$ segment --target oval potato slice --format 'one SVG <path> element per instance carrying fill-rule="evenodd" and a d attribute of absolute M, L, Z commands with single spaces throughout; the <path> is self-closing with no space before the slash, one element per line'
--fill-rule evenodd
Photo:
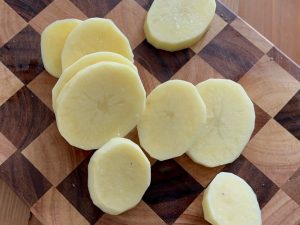
<path fill-rule="evenodd" d="M 204 217 L 207 221 L 213 225 L 261 225 L 262 223 L 260 208 L 258 203 L 257 198 L 251 187 L 241 178 L 231 173 L 221 172 L 216 176 L 205 191 L 202 204 L 203 205 Z"/>
<path fill-rule="evenodd" d="M 146 108 L 137 126 L 140 143 L 143 148 L 154 158 L 160 160 L 166 160 L 184 154 L 195 140 L 198 135 L 200 128 L 206 120 L 206 108 L 202 99 L 194 85 L 188 82 L 180 80 L 170 80 L 156 87 L 147 98 L 146 103 Z"/>
<path fill-rule="evenodd" d="M 169 51 L 177 51 L 188 47 L 196 43 L 205 33 L 214 17 L 216 6 L 215 0 L 155 0 L 152 5 L 147 15 L 144 26 L 144 29 L 147 41 L 157 48 Z"/>
<path fill-rule="evenodd" d="M 208 167 L 214 167 L 232 162 L 239 157 L 250 138 L 255 126 L 255 113 L 253 104 L 245 91 L 241 85 L 233 81 L 225 79 L 210 79 L 201 83 L 196 86 L 205 103 L 207 110 L 207 121 L 196 141 L 187 152 L 187 155 L 195 162 Z"/>
<path fill-rule="evenodd" d="M 92 18 L 84 21 L 71 32 L 65 42 L 61 57 L 63 70 L 65 69 L 76 61 L 83 56 L 91 53 L 104 51 L 109 52 L 114 52 L 122 55 L 127 58 L 131 61 L 133 61 L 133 54 L 128 40 L 125 36 L 117 27 L 112 21 L 108 19 L 98 18 Z"/>
<path fill-rule="evenodd" d="M 112 62 L 101 62 L 85 68 L 77 73 L 64 87 L 61 91 L 57 100 L 56 117 L 58 128 L 62 136 L 72 145 L 85 150 L 97 149 L 113 137 L 123 137 L 135 127 L 145 107 L 146 95 L 144 88 L 136 70 L 123 64 Z"/>
<path fill-rule="evenodd" d="M 78 60 L 73 64 L 66 69 L 64 70 L 59 79 L 55 85 L 52 90 L 52 105 L 55 113 L 56 109 L 56 101 L 59 94 L 62 89 L 67 82 L 81 70 L 89 66 L 97 63 L 106 61 L 119 63 L 127 65 L 131 67 L 135 70 L 137 70 L 133 63 L 123 56 L 119 54 L 111 52 L 95 52 L 97 53 L 92 53 L 84 56 Z"/>
<path fill-rule="evenodd" d="M 61 53 L 65 43 L 66 38 L 72 30 L 83 21 L 76 19 L 65 19 L 63 20 L 58 20 L 52 23 L 45 28 L 41 35 L 41 50 L 42 60 L 45 68 L 48 73 L 57 78 L 59 78 L 62 72 L 61 57 Z"/>
<path fill-rule="evenodd" d="M 106 213 L 113 215 L 119 214 L 134 207 L 139 203 L 147 188 L 149 187 L 151 178 L 151 167 L 149 161 L 139 146 L 130 140 L 123 138 L 113 138 L 93 154 L 88 166 L 88 186 L 90 195 L 94 204 Z"/>

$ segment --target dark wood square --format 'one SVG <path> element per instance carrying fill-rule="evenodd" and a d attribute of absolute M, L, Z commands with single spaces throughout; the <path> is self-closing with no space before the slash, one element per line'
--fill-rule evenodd
<path fill-rule="evenodd" d="M 236 17 L 237 16 L 222 4 L 224 3 L 220 3 L 219 0 L 216 0 L 216 14 L 220 16 L 222 19 L 228 23 L 231 23 Z"/>
<path fill-rule="evenodd" d="M 121 0 L 70 0 L 84 13 L 89 17 L 103 17 L 117 5 Z"/>
<path fill-rule="evenodd" d="M 170 79 L 189 59 L 193 57 L 195 53 L 190 49 L 186 49 L 175 52 L 169 52 L 162 50 L 156 49 L 145 40 L 140 45 L 136 47 L 134 51 L 135 59 L 161 82 L 164 82 Z"/>
<path fill-rule="evenodd" d="M 249 71 L 252 66 L 263 56 L 263 52 L 260 50 L 233 28 L 229 25 L 227 25 L 206 47 L 199 52 L 199 55 L 222 75 L 226 78 L 238 81 L 245 73 Z"/>
<path fill-rule="evenodd" d="M 252 134 L 252 138 L 271 118 L 271 116 L 269 115 L 262 109 L 257 105 L 254 102 L 255 114 L 256 118 L 255 119 L 255 128 Z"/>
<path fill-rule="evenodd" d="M 87 157 L 76 169 L 57 186 L 57 188 L 68 200 L 91 224 L 95 224 L 97 221 L 104 213 L 94 205 L 90 197 L 87 184 L 88 178 L 88 164 L 91 157 Z"/>
<path fill-rule="evenodd" d="M 24 149 L 28 145 L 48 127 L 54 120 L 54 116 L 53 112 L 32 93 L 26 86 L 19 90 L 19 91 L 0 107 L 0 132 L 11 142 L 20 150 Z"/>
<path fill-rule="evenodd" d="M 150 8 L 154 0 L 136 0 L 136 2 L 138 2 L 144 9 L 148 11 Z"/>
<path fill-rule="evenodd" d="M 227 165 L 223 170 L 225 172 L 230 172 L 235 174 L 239 176 L 245 180 L 252 188 L 256 194 L 257 196 L 258 201 L 261 208 L 262 209 L 266 204 L 276 193 L 279 189 L 276 184 L 275 184 L 264 174 L 258 169 L 249 161 L 243 156 L 241 155 L 237 160 L 232 163 Z"/>
<path fill-rule="evenodd" d="M 179 217 L 198 195 L 202 192 L 204 188 L 188 173 L 178 164 L 173 160 L 168 160 L 166 161 L 157 161 L 152 167 L 152 178 L 150 186 L 144 195 L 143 200 L 163 219 L 166 223 L 171 224 Z"/>
<path fill-rule="evenodd" d="M 27 84 L 43 71 L 44 69 L 41 57 L 40 46 L 40 34 L 35 31 L 30 25 L 26 27 L 10 40 L 10 41 L 0 48 L 0 61 L 14 73 L 23 83 Z"/>
<path fill-rule="evenodd" d="M 299 140 L 300 140 L 300 91 L 298 91 L 296 95 L 286 104 L 274 118 L 277 121 L 291 133 Z"/>
<path fill-rule="evenodd" d="M 17 13 L 27 21 L 31 20 L 34 17 L 40 12 L 48 5 L 54 0 L 5 0 Z"/>
<path fill-rule="evenodd" d="M 22 199 L 30 206 L 32 206 L 46 191 L 50 189 L 51 185 L 49 181 L 19 152 L 17 152 L 12 156 L 0 166 L 0 176 L 18 195 Z"/>

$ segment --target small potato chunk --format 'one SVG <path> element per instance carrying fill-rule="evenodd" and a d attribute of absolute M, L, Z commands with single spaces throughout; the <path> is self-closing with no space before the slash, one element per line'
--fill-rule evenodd
<path fill-rule="evenodd" d="M 133 61 L 133 54 L 128 40 L 125 36 L 117 27 L 112 21 L 108 19 L 98 18 L 92 18 L 84 21 L 72 31 L 66 40 L 65 45 L 63 49 L 61 57 L 63 70 L 65 69 L 76 61 L 83 56 L 91 53 L 104 51 L 109 52 L 114 52 L 122 55 L 127 58 L 131 61 Z"/>
<path fill-rule="evenodd" d="M 184 154 L 199 135 L 200 128 L 206 120 L 206 108 L 202 99 L 194 85 L 188 82 L 180 80 L 171 80 L 160 85 L 153 90 L 147 98 L 146 104 L 146 108 L 138 125 L 138 133 L 141 146 L 154 158 L 160 160 L 166 160 Z"/>
<path fill-rule="evenodd" d="M 152 5 L 149 11 L 144 25 L 144 29 L 147 40 L 150 43 L 156 48 L 168 51 L 175 51 L 187 48 L 196 43 L 206 32 L 214 16 L 216 7 L 215 0 L 155 0 Z"/>
<path fill-rule="evenodd" d="M 62 72 L 61 57 L 61 53 L 65 43 L 66 38 L 72 30 L 82 22 L 77 19 L 65 19 L 63 20 L 58 20 L 48 25 L 42 33 L 41 38 L 41 51 L 43 63 L 45 68 L 48 73 L 57 78 L 59 78 Z"/>
<path fill-rule="evenodd" d="M 216 176 L 205 191 L 202 204 L 203 205 L 204 217 L 207 221 L 213 225 L 262 225 L 261 213 L 257 198 L 251 187 L 241 178 L 231 173 L 221 172 Z"/>
<path fill-rule="evenodd" d="M 151 178 L 151 167 L 149 161 L 139 146 L 130 140 L 123 138 L 113 138 L 93 154 L 88 166 L 88 186 L 90 195 L 94 204 L 104 212 L 113 215 L 117 215 L 130 209 L 137 205 L 141 200 L 147 188 L 149 187 Z"/>
<path fill-rule="evenodd" d="M 57 100 L 56 117 L 58 128 L 62 136 L 72 145 L 85 150 L 90 150 L 99 148 L 113 137 L 123 137 L 135 127 L 145 107 L 146 94 L 141 81 L 136 71 L 129 66 L 123 64 L 112 62 L 101 62 L 87 67 L 76 74 L 64 87 L 61 91 Z"/>
<path fill-rule="evenodd" d="M 84 56 L 78 60 L 73 64 L 66 69 L 64 70 L 59 79 L 55 85 L 52 90 L 52 105 L 55 113 L 56 109 L 56 101 L 59 94 L 62 89 L 67 82 L 81 70 L 91 65 L 101 62 L 114 62 L 123 64 L 129 66 L 135 70 L 137 70 L 133 63 L 123 56 L 119 54 L 111 52 L 95 52 L 97 53 L 92 53 Z"/>
<path fill-rule="evenodd" d="M 196 141 L 188 150 L 187 155 L 195 162 L 208 167 L 214 167 L 232 162 L 239 157 L 250 138 L 255 126 L 255 113 L 253 104 L 245 91 L 241 85 L 233 81 L 224 79 L 210 79 L 201 83 L 196 86 L 206 105 L 207 109 L 207 122 L 204 127 L 202 127 L 201 132 Z"/>

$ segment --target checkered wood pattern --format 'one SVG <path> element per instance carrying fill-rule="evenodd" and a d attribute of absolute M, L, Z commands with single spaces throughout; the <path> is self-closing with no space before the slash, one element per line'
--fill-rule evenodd
<path fill-rule="evenodd" d="M 189 49 L 171 53 L 156 49 L 146 42 L 143 30 L 143 22 L 152 0 L 88 0 L 1 0 L 0 5 L 0 99 L 0 176 L 25 202 L 30 207 L 35 224 L 52 225 L 83 225 L 87 224 L 108 225 L 153 225 L 174 224 L 179 225 L 190 224 L 207 225 L 204 219 L 201 204 L 204 189 L 218 172 L 227 171 L 237 174 L 248 182 L 257 194 L 265 225 L 300 225 L 300 217 L 300 68 L 238 17 L 217 1 L 216 14 L 211 26 L 204 38 Z M 111 18 L 128 37 L 135 55 L 135 63 L 139 70 L 141 78 L 148 94 L 157 85 L 170 79 L 184 79 L 196 84 L 209 78 L 227 78 L 239 82 L 246 90 L 254 103 L 257 117 L 255 131 L 243 154 L 232 164 L 211 169 L 195 164 L 186 156 L 161 162 L 151 159 L 152 167 L 152 183 L 139 205 L 133 209 L 119 216 L 112 216 L 105 214 L 93 205 L 87 189 L 87 167 L 91 152 L 82 151 L 71 146 L 59 135 L 51 105 L 51 89 L 57 80 L 46 73 L 42 64 L 40 50 L 40 34 L 46 26 L 57 19 L 70 18 L 83 19 L 94 16 Z M 127 136 L 138 143 L 136 129 Z"/>

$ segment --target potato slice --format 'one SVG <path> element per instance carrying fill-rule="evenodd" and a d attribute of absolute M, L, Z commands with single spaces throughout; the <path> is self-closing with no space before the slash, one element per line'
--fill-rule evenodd
<path fill-rule="evenodd" d="M 196 43 L 204 34 L 208 28 L 214 16 L 216 7 L 215 0 L 188 0 L 184 1 L 180 0 L 155 0 L 152 5 L 147 15 L 144 27 L 145 34 L 148 42 L 157 48 L 169 51 L 177 51 L 188 47 Z"/>
<path fill-rule="evenodd" d="M 97 53 L 92 53 L 84 56 L 78 60 L 64 71 L 55 85 L 52 90 L 52 105 L 55 112 L 56 110 L 56 101 L 59 94 L 64 85 L 74 76 L 81 70 L 91 65 L 95 64 L 99 62 L 107 61 L 121 63 L 129 66 L 135 70 L 137 70 L 133 63 L 123 56 L 119 54 L 111 52 L 95 52 Z"/>
<path fill-rule="evenodd" d="M 155 88 L 148 97 L 146 103 L 146 108 L 138 125 L 138 134 L 141 146 L 154 158 L 160 160 L 164 160 L 179 156 L 185 153 L 198 136 L 200 129 L 200 125 L 206 122 L 206 108 L 204 103 L 195 86 L 188 82 L 180 80 L 173 80 L 164 83 Z"/>
<path fill-rule="evenodd" d="M 233 81 L 224 79 L 211 79 L 198 84 L 197 88 L 205 103 L 207 108 L 207 123 L 202 129 L 197 141 L 194 145 L 192 145 L 187 154 L 193 161 L 208 167 L 213 167 L 233 162 L 241 153 L 251 137 L 255 124 L 255 113 L 253 104 L 242 86 Z"/>
<path fill-rule="evenodd" d="M 128 39 L 124 35 L 111 20 L 107 19 L 99 18 L 92 18 L 84 21 L 72 31 L 66 40 L 65 45 L 63 49 L 61 57 L 63 70 L 65 69 L 76 61 L 83 56 L 91 53 L 105 51 L 110 52 L 114 52 L 122 55 L 127 58 L 131 61 L 133 61 L 133 55 Z"/>
<path fill-rule="evenodd" d="M 261 225 L 262 223 L 261 214 L 258 202 L 255 194 L 250 186 L 241 178 L 231 173 L 221 172 L 216 176 L 205 191 L 202 204 L 203 205 L 204 217 L 208 222 L 214 225 Z"/>
<path fill-rule="evenodd" d="M 97 149 L 113 137 L 123 137 L 135 127 L 145 107 L 146 94 L 141 81 L 136 71 L 129 66 L 113 62 L 101 62 L 85 68 L 77 73 L 64 87 L 61 91 L 57 100 L 56 117 L 58 128 L 62 136 L 72 145 L 85 150 Z"/>
<path fill-rule="evenodd" d="M 65 19 L 63 20 L 58 20 L 48 25 L 42 33 L 41 38 L 41 53 L 44 66 L 47 72 L 57 78 L 61 75 L 62 71 L 61 58 L 61 53 L 65 43 L 66 38 L 72 30 L 83 21 L 76 19 Z"/>
<path fill-rule="evenodd" d="M 130 140 L 123 138 L 113 138 L 107 143 L 93 154 L 88 166 L 88 186 L 90 195 L 94 204 L 106 213 L 113 215 L 119 214 L 134 207 L 139 203 L 147 188 L 149 187 L 151 178 L 151 167 L 149 161 L 139 146 Z"/>

